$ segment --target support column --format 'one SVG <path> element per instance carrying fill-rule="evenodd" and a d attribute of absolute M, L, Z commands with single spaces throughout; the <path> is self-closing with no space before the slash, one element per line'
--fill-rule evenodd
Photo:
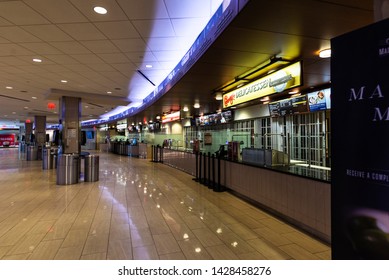
<path fill-rule="evenodd" d="M 38 146 L 44 146 L 46 142 L 46 116 L 35 116 L 34 122 L 35 126 L 35 141 Z"/>
<path fill-rule="evenodd" d="M 32 133 L 33 123 L 29 122 L 26 122 L 25 125 L 25 142 L 26 144 L 30 144 L 31 142 L 31 137 Z"/>
<path fill-rule="evenodd" d="M 81 131 L 80 127 L 81 109 L 81 98 L 65 96 L 60 98 L 60 118 L 59 123 L 61 124 L 60 129 L 62 137 L 60 140 L 60 144 L 62 147 L 62 153 L 67 154 L 72 153 L 81 154 Z"/>

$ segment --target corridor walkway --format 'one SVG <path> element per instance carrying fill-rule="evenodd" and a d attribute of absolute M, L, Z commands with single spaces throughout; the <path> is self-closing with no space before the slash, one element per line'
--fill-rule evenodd
<path fill-rule="evenodd" d="M 75 185 L 57 186 L 55 170 L 42 170 L 42 162 L 20 159 L 17 148 L 0 149 L 0 259 L 38 259 L 42 260 L 58 259 L 62 260 L 95 259 L 235 259 L 330 259 L 330 247 L 316 240 L 227 192 L 217 193 L 193 181 L 190 175 L 159 163 L 153 163 L 148 160 L 100 153 L 100 181 L 92 183 L 81 182 Z"/>

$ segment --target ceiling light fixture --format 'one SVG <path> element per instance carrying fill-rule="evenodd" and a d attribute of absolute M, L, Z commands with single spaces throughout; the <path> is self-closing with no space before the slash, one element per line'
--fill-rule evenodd
<path fill-rule="evenodd" d="M 200 104 L 199 103 L 195 103 L 194 106 L 194 108 L 198 109 L 199 107 L 200 109 Z"/>
<path fill-rule="evenodd" d="M 67 83 L 69 81 L 65 80 L 61 80 L 61 83 Z"/>
<path fill-rule="evenodd" d="M 34 96 L 30 98 L 32 98 L 32 99 L 36 100 L 38 98 Z"/>
<path fill-rule="evenodd" d="M 111 91 L 107 91 L 107 94 L 112 94 L 112 92 Z"/>
<path fill-rule="evenodd" d="M 94 10 L 97 14 L 101 14 L 104 15 L 102 14 L 107 14 L 107 9 L 106 9 L 103 7 L 96 6 L 95 8 L 94 6 Z"/>
<path fill-rule="evenodd" d="M 42 61 L 42 59 L 37 58 L 33 58 L 33 62 L 41 63 Z"/>
<path fill-rule="evenodd" d="M 150 64 L 146 64 L 145 67 L 147 68 L 151 68 L 154 67 Z"/>
<path fill-rule="evenodd" d="M 216 100 L 222 100 L 223 98 L 221 93 L 217 93 L 215 97 Z"/>
<path fill-rule="evenodd" d="M 324 49 L 319 52 L 319 57 L 322 58 L 330 58 L 331 56 L 331 50 L 329 47 L 328 49 Z"/>
<path fill-rule="evenodd" d="M 184 106 L 183 109 L 184 112 L 187 112 L 189 110 L 187 106 Z"/>
<path fill-rule="evenodd" d="M 6 89 L 13 89 L 13 87 L 11 86 L 6 86 Z"/>

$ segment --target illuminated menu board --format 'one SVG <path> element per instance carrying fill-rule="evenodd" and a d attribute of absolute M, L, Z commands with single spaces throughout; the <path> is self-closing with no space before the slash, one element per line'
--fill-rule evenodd
<path fill-rule="evenodd" d="M 285 116 L 283 115 L 302 113 L 308 112 L 307 100 L 307 96 L 305 95 L 304 95 L 296 97 L 282 100 L 275 102 L 269 103 L 269 109 L 271 118 L 272 117 Z"/>

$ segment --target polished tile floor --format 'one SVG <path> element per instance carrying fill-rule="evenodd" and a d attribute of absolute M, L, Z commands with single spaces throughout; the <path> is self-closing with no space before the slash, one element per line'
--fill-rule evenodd
<path fill-rule="evenodd" d="M 100 181 L 91 183 L 83 182 L 78 184 L 65 186 L 56 186 L 56 170 L 42 170 L 42 162 L 20 159 L 17 148 L 0 149 L 0 259 L 69 260 L 86 259 L 90 260 L 101 259 L 121 260 L 126 259 L 267 259 L 275 260 L 282 259 L 330 259 L 331 252 L 329 246 L 318 241 L 227 192 L 216 193 L 197 183 L 187 174 L 159 163 L 152 163 L 148 160 L 100 153 Z"/>

